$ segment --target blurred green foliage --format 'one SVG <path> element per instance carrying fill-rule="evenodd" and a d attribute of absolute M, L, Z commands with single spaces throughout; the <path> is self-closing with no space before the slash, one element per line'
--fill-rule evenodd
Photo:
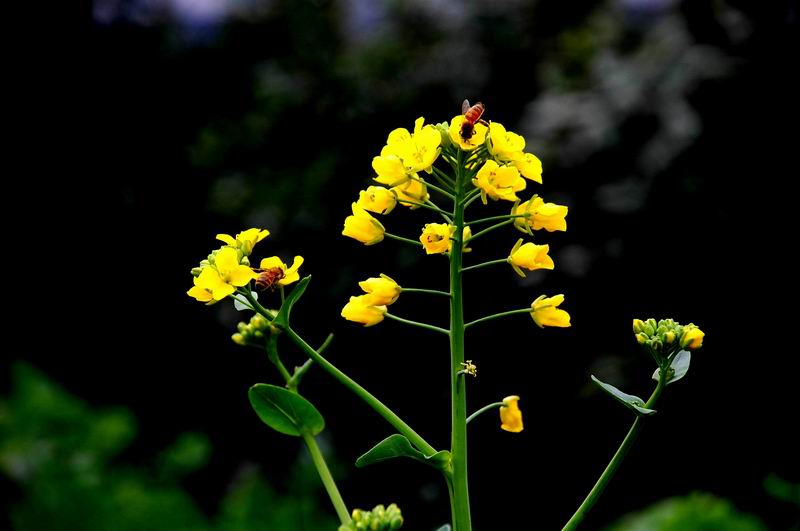
<path fill-rule="evenodd" d="M 279 496 L 254 467 L 245 468 L 234 481 L 220 505 L 217 516 L 209 518 L 181 485 L 180 481 L 206 465 L 212 452 L 207 436 L 197 433 L 183 433 L 153 460 L 154 465 L 137 467 L 118 461 L 118 457 L 133 441 L 137 431 L 136 419 L 124 408 L 95 409 L 66 392 L 41 373 L 28 365 L 18 364 L 13 368 L 13 389 L 11 395 L 0 402 L 0 471 L 20 486 L 23 499 L 9 508 L 10 519 L 15 530 L 138 531 L 144 530 L 197 531 L 310 530 L 335 528 L 335 521 L 320 511 L 313 496 L 301 495 Z M 291 486 L 293 491 L 319 489 L 312 471 L 301 465 Z"/>

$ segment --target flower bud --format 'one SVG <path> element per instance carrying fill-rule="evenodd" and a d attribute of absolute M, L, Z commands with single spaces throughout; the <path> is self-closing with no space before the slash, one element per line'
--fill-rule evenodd
<path fill-rule="evenodd" d="M 666 332 L 664 336 L 664 340 L 666 344 L 673 344 L 676 338 L 676 335 L 674 331 L 670 330 L 670 331 Z"/>
<path fill-rule="evenodd" d="M 635 336 L 637 341 L 640 345 L 645 345 L 647 342 L 649 338 L 648 337 L 645 333 L 640 333 Z"/>
<path fill-rule="evenodd" d="M 643 331 L 644 323 L 642 320 L 638 319 L 633 319 L 633 331 L 636 335 Z"/>
<path fill-rule="evenodd" d="M 243 335 L 239 333 L 234 333 L 231 337 L 234 343 L 235 343 L 242 346 L 246 346 L 246 344 L 247 344 Z"/>
<path fill-rule="evenodd" d="M 699 328 L 692 324 L 688 324 L 684 329 L 680 344 L 682 349 L 683 348 L 690 350 L 695 350 L 702 346 L 704 334 Z"/>

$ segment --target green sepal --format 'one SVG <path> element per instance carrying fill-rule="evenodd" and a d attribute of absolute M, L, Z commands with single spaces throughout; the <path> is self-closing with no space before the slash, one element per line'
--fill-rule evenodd
<path fill-rule="evenodd" d="M 591 380 L 612 397 L 630 409 L 638 416 L 648 416 L 656 413 L 656 410 L 646 408 L 645 403 L 642 399 L 636 396 L 627 394 L 612 385 L 602 382 L 593 375 L 591 375 Z"/>
<path fill-rule="evenodd" d="M 687 373 L 689 369 L 691 358 L 691 352 L 684 350 L 680 350 L 674 357 L 667 372 L 668 378 L 665 384 L 670 384 L 683 378 Z M 660 369 L 656 369 L 652 376 L 654 380 L 659 381 L 660 375 Z"/>
<path fill-rule="evenodd" d="M 405 436 L 398 434 L 393 434 L 377 444 L 370 450 L 358 458 L 355 463 L 358 468 L 397 457 L 408 457 L 429 465 L 440 470 L 445 470 L 449 465 L 451 458 L 450 452 L 443 450 L 436 453 L 429 457 L 427 457 L 421 452 L 415 448 Z"/>
<path fill-rule="evenodd" d="M 281 387 L 265 384 L 256 384 L 249 389 L 248 394 L 252 406 L 256 413 L 263 422 L 276 431 L 293 436 L 300 436 L 307 434 L 314 436 L 323 431 L 325 424 L 324 419 L 316 408 L 307 400 L 298 394 Z"/>
<path fill-rule="evenodd" d="M 291 310 L 293 306 L 300 298 L 303 294 L 312 276 L 309 275 L 299 281 L 292 291 L 287 295 L 278 313 L 271 323 L 279 328 L 287 328 L 289 325 L 289 319 Z"/>

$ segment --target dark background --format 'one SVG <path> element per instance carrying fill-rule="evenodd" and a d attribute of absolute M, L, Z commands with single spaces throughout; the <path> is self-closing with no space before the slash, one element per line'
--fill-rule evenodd
<path fill-rule="evenodd" d="M 778 2 L 763 12 L 747 2 L 645 0 L 608 2 L 505 1 L 482 5 L 456 2 L 282 1 L 240 3 L 97 0 L 93 8 L 88 54 L 78 58 L 83 73 L 66 83 L 91 134 L 58 138 L 76 157 L 56 162 L 73 177 L 54 186 L 47 203 L 51 257 L 42 296 L 29 293 L 3 367 L 26 359 L 93 404 L 125 404 L 139 417 L 140 437 L 121 459 L 134 464 L 189 428 L 209 433 L 214 450 L 209 466 L 185 479 L 186 488 L 210 514 L 242 462 L 258 462 L 277 489 L 287 489 L 288 468 L 300 449 L 297 441 L 270 431 L 252 413 L 245 393 L 252 383 L 279 381 L 263 354 L 234 346 L 228 339 L 239 316 L 226 303 L 207 309 L 184 294 L 191 285 L 189 270 L 215 246 L 214 235 L 262 225 L 273 233 L 257 247 L 256 255 L 305 256 L 302 272 L 315 277 L 292 319 L 312 344 L 337 335 L 327 357 L 389 405 L 438 448 L 449 444 L 447 341 L 388 322 L 366 330 L 337 315 L 359 280 L 385 272 L 407 287 L 444 288 L 447 261 L 389 241 L 367 248 L 339 234 L 350 204 L 373 176 L 370 164 L 390 131 L 424 116 L 428 122 L 450 121 L 465 97 L 486 103 L 486 117 L 521 133 L 544 164 L 544 186 L 525 190 L 570 207 L 567 233 L 536 235 L 551 247 L 557 270 L 518 279 L 510 269 L 484 269 L 466 279 L 466 318 L 529 304 L 539 294 L 564 293 L 573 328 L 540 330 L 524 316 L 493 322 L 468 334 L 468 355 L 480 368 L 468 394 L 471 410 L 510 394 L 520 394 L 526 429 L 520 436 L 501 432 L 492 413 L 470 426 L 470 479 L 475 528 L 500 529 L 533 517 L 545 530 L 562 526 L 591 486 L 628 428 L 631 416 L 587 383 L 591 373 L 638 396 L 650 396 L 652 365 L 632 339 L 630 319 L 654 317 L 697 323 L 707 335 L 686 379 L 669 388 L 625 465 L 587 521 L 588 530 L 661 498 L 700 489 L 731 499 L 738 508 L 758 514 L 773 530 L 789 527 L 792 509 L 768 496 L 761 483 L 769 473 L 800 482 L 796 425 L 798 363 L 793 331 L 796 315 L 788 252 L 796 239 L 788 224 L 793 202 L 787 189 L 797 172 L 793 160 L 797 23 L 797 5 Z M 401 461 L 355 470 L 353 460 L 393 430 L 321 370 L 313 369 L 303 385 L 304 395 L 317 404 L 329 424 L 324 436 L 343 495 L 351 508 L 398 502 L 411 529 L 431 529 L 449 519 L 446 489 L 433 470 Z M 443 325 L 446 306 L 407 294 L 394 307 L 400 316 Z M 519 234 L 509 229 L 476 244 L 471 263 L 495 258 L 513 245 Z M 414 238 L 429 215 L 398 209 L 384 221 L 391 231 Z M 304 361 L 288 343 L 282 347 L 288 365 Z M 477 212 L 504 213 L 508 205 L 493 203 Z"/>

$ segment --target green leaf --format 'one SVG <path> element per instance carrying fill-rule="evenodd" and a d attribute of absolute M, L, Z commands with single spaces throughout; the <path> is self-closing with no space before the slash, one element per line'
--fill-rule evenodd
<path fill-rule="evenodd" d="M 686 375 L 689 369 L 691 358 L 691 352 L 684 350 L 682 350 L 676 354 L 671 363 L 666 384 L 672 383 L 681 379 Z M 654 380 L 659 381 L 660 375 L 660 369 L 656 369 L 652 377 Z"/>
<path fill-rule="evenodd" d="M 291 310 L 293 306 L 300 298 L 303 294 L 312 276 L 309 275 L 299 281 L 294 288 L 286 297 L 277 315 L 273 321 L 274 325 L 280 328 L 287 328 L 289 325 L 289 319 Z"/>
<path fill-rule="evenodd" d="M 612 385 L 605 383 L 598 379 L 593 375 L 591 375 L 591 380 L 607 393 L 621 403 L 630 409 L 639 416 L 648 416 L 656 413 L 656 410 L 645 408 L 645 402 L 640 398 L 636 396 L 627 394 Z"/>
<path fill-rule="evenodd" d="M 393 434 L 380 442 L 370 450 L 358 458 L 355 463 L 357 467 L 362 467 L 379 462 L 398 457 L 408 457 L 429 465 L 441 470 L 445 468 L 450 461 L 450 453 L 447 451 L 440 451 L 430 457 L 426 457 L 423 453 L 413 447 L 409 440 L 405 436 L 398 434 Z"/>
<path fill-rule="evenodd" d="M 265 384 L 256 384 L 249 389 L 248 395 L 252 406 L 259 417 L 263 422 L 278 432 L 294 436 L 300 436 L 306 433 L 313 436 L 318 434 L 324 429 L 325 423 L 323 418 L 316 408 L 307 400 L 298 394 L 281 387 Z"/>
<path fill-rule="evenodd" d="M 234 306 L 237 311 L 251 310 L 252 312 L 253 309 L 250 303 L 244 295 L 238 294 L 230 295 L 234 301 Z M 258 300 L 258 293 L 252 292 L 251 294 L 254 299 Z"/>

